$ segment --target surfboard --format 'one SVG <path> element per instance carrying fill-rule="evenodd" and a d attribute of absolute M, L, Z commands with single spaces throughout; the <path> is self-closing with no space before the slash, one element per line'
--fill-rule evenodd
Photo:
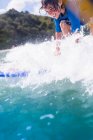
<path fill-rule="evenodd" d="M 30 71 L 16 71 L 12 72 L 14 71 L 10 72 L 9 71 L 7 72 L 0 71 L 0 77 L 2 78 L 6 77 L 7 78 L 11 77 L 9 78 L 15 78 L 19 77 L 19 78 L 23 77 L 27 77 L 30 73 Z M 50 72 L 49 70 L 45 69 L 41 68 L 43 69 L 37 70 L 37 74 L 40 75 L 44 75 Z"/>
<path fill-rule="evenodd" d="M 27 77 L 29 73 L 29 72 L 24 71 L 12 72 L 4 72 L 0 71 L 0 77 L 4 78 L 5 77 Z"/>

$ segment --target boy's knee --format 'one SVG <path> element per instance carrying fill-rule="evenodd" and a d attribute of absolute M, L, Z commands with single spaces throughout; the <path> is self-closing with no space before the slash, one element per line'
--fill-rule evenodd
<path fill-rule="evenodd" d="M 71 33 L 71 26 L 67 24 L 67 23 L 62 21 L 60 24 L 60 25 L 63 35 L 69 35 L 67 34 Z"/>
<path fill-rule="evenodd" d="M 61 22 L 60 25 L 61 28 L 63 29 L 67 28 L 67 24 L 65 22 Z"/>

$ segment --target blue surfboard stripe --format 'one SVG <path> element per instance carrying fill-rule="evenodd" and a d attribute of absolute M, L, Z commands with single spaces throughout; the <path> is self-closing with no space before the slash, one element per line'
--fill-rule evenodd
<path fill-rule="evenodd" d="M 24 77 L 28 76 L 28 74 L 29 72 L 24 71 L 22 72 L 0 72 L 0 77 Z"/>

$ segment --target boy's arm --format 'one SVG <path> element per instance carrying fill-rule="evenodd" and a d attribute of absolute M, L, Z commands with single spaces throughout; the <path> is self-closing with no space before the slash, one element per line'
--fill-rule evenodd
<path fill-rule="evenodd" d="M 62 32 L 55 32 L 55 39 L 57 40 L 61 40 L 62 36 Z"/>
<path fill-rule="evenodd" d="M 59 40 L 63 39 L 62 38 L 62 32 L 55 32 L 56 45 L 56 48 L 55 55 L 60 55 L 61 53 L 60 48 L 60 44 Z"/>

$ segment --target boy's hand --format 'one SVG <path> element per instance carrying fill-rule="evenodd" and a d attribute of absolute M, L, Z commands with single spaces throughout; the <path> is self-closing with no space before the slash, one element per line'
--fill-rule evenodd
<path fill-rule="evenodd" d="M 61 53 L 61 52 L 59 47 L 56 47 L 55 55 L 57 56 L 62 54 Z"/>

